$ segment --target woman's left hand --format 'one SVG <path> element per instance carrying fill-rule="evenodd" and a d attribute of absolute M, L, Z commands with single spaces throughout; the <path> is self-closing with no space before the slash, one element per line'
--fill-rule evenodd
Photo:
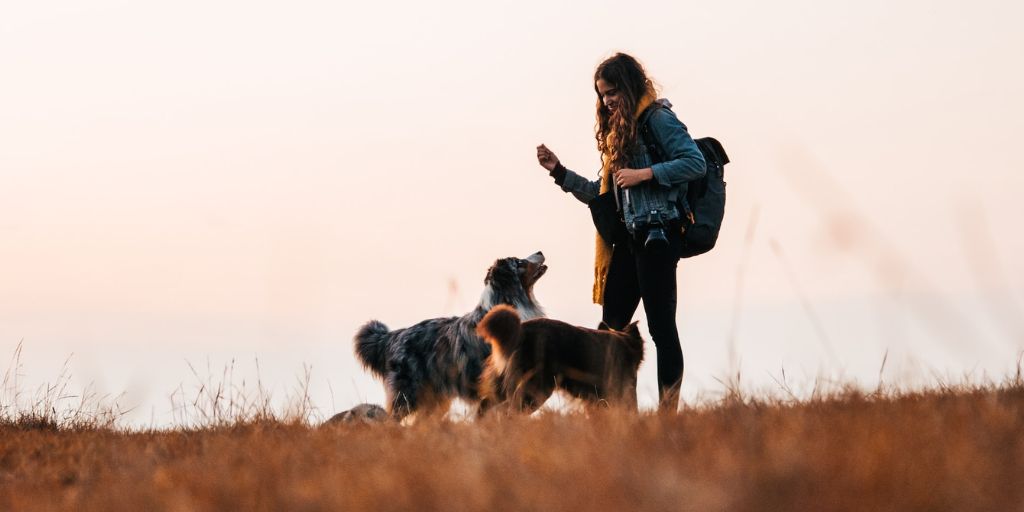
<path fill-rule="evenodd" d="M 629 188 L 636 185 L 653 178 L 653 172 L 651 168 L 635 169 L 624 168 L 614 173 L 614 179 L 616 184 L 621 188 Z"/>

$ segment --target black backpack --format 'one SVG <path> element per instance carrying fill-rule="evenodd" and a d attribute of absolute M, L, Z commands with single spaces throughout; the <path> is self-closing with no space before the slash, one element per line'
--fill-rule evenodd
<path fill-rule="evenodd" d="M 686 258 L 708 252 L 715 246 L 723 220 L 726 195 L 726 183 L 724 179 L 724 166 L 730 161 L 721 144 L 714 138 L 706 137 L 694 140 L 706 161 L 706 175 L 700 179 L 689 182 L 686 197 L 692 216 L 692 223 L 685 219 L 686 226 L 683 236 L 681 257 Z M 649 108 L 640 124 L 641 134 L 655 163 L 665 161 L 664 153 L 655 139 L 649 132 L 647 120 L 656 108 L 669 108 L 662 105 L 656 104 Z M 685 217 L 683 201 L 676 201 L 679 212 Z"/>

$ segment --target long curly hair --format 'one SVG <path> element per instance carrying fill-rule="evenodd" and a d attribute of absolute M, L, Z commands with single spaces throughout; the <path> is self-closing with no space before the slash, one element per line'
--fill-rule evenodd
<path fill-rule="evenodd" d="M 606 155 L 611 171 L 627 167 L 630 155 L 637 150 L 637 120 L 636 111 L 639 101 L 646 95 L 656 96 L 655 84 L 647 75 L 642 65 L 632 56 L 622 53 L 617 53 L 597 66 L 594 77 L 595 90 L 598 94 L 596 116 L 595 136 L 599 151 Z M 621 98 L 618 108 L 614 114 L 606 107 L 595 85 L 599 78 L 618 89 Z"/>

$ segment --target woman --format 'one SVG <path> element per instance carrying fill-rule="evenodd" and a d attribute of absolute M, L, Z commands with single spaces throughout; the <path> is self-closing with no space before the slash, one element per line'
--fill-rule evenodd
<path fill-rule="evenodd" d="M 537 159 L 563 189 L 587 204 L 602 194 L 613 192 L 620 207 L 620 220 L 630 235 L 620 243 L 610 244 L 599 235 L 596 243 L 594 302 L 602 305 L 603 321 L 613 329 L 621 330 L 630 322 L 639 304 L 643 300 L 650 332 L 657 349 L 659 408 L 673 411 L 677 409 L 683 370 L 683 358 L 676 325 L 676 270 L 683 226 L 689 210 L 685 200 L 687 182 L 701 178 L 705 172 L 705 160 L 685 127 L 668 108 L 667 100 L 657 100 L 654 86 L 641 65 L 631 56 L 619 53 L 599 64 L 594 76 L 597 104 L 596 141 L 602 157 L 603 167 L 597 180 L 591 181 L 565 168 L 554 154 L 543 144 L 537 147 Z M 648 243 L 647 236 L 661 225 L 668 244 Z M 646 199 L 668 206 L 653 216 Z"/>

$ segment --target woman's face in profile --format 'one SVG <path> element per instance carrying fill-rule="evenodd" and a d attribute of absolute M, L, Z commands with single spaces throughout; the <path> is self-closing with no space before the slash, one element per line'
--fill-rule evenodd
<path fill-rule="evenodd" d="M 619 89 L 603 79 L 598 79 L 596 82 L 596 88 L 601 100 L 610 113 L 615 114 L 617 110 L 621 105 L 621 99 Z"/>

